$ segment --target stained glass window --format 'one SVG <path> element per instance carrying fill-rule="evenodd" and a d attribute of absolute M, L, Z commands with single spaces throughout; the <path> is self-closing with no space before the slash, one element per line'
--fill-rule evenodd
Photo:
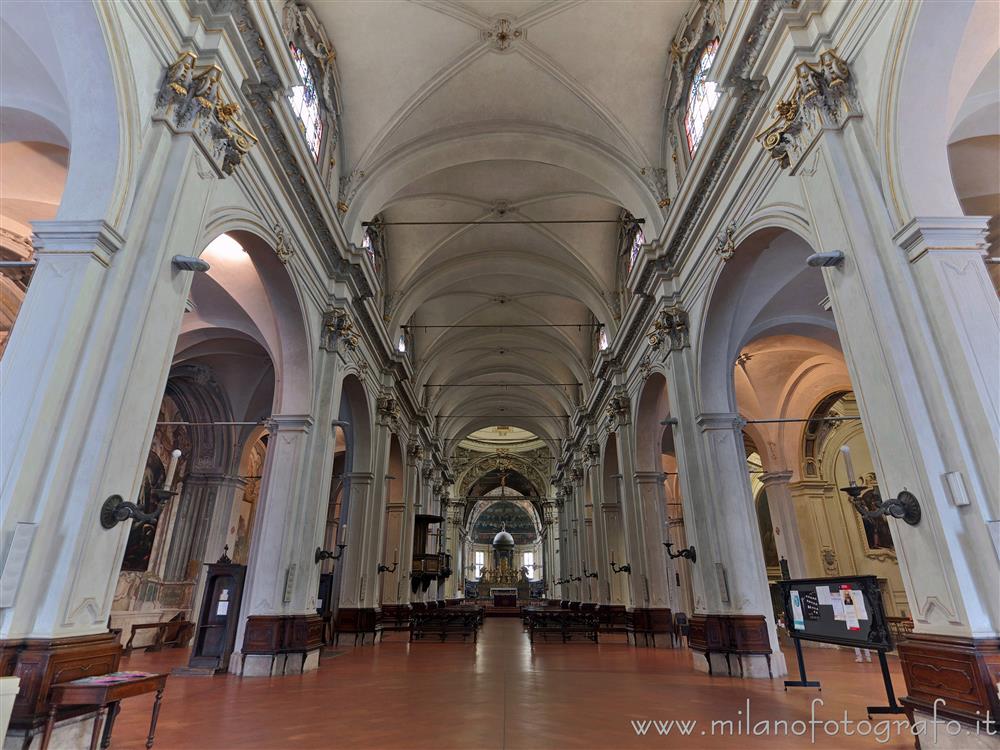
<path fill-rule="evenodd" d="M 401 353 L 405 353 L 407 349 L 406 340 L 405 335 L 400 335 L 400 336 L 397 342 L 397 351 Z"/>
<path fill-rule="evenodd" d="M 299 127 L 314 158 L 318 160 L 321 146 L 323 131 L 323 125 L 316 84 L 309 67 L 303 54 L 293 43 L 289 43 L 292 58 L 304 85 L 293 86 L 288 98 L 293 111 L 299 122 Z"/>
<path fill-rule="evenodd" d="M 644 235 L 640 227 L 636 227 L 629 250 L 629 256 L 628 269 L 631 271 L 645 241 Z"/>
<path fill-rule="evenodd" d="M 689 92 L 685 121 L 685 127 L 690 154 L 693 156 L 704 135 L 707 124 L 719 98 L 718 88 L 714 82 L 707 80 L 708 73 L 714 61 L 720 41 L 716 38 L 705 45 L 695 68 Z"/>
<path fill-rule="evenodd" d="M 609 346 L 609 341 L 606 328 L 602 325 L 599 330 L 598 339 L 598 346 L 600 351 L 608 350 Z"/>

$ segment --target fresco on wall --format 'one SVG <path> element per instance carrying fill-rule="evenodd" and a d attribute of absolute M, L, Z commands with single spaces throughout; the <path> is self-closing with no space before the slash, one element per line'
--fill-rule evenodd
<path fill-rule="evenodd" d="M 478 543 L 491 544 L 496 534 L 504 527 L 513 537 L 516 544 L 529 544 L 535 542 L 537 538 L 535 526 L 531 515 L 523 508 L 509 501 L 500 500 L 488 506 L 480 515 L 473 530 L 473 540 Z"/>
<path fill-rule="evenodd" d="M 240 500 L 234 509 L 235 516 L 229 531 L 231 551 L 230 556 L 235 563 L 246 565 L 249 557 L 250 543 L 254 514 L 259 497 L 263 470 L 267 446 L 267 435 L 263 434 L 250 448 L 241 478 L 244 482 L 244 489 Z"/>

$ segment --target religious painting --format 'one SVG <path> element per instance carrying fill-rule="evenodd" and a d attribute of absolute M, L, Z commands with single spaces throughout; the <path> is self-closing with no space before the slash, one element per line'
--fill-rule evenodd
<path fill-rule="evenodd" d="M 894 545 L 887 520 L 883 515 L 873 519 L 862 517 L 863 526 L 868 547 L 872 550 L 887 550 L 894 551 Z M 882 500 L 877 488 L 873 488 L 861 495 L 860 504 L 865 510 L 875 510 Z"/>
<path fill-rule="evenodd" d="M 254 514 L 259 497 L 267 447 L 267 434 L 263 434 L 253 444 L 245 456 L 243 471 L 241 475 L 244 485 L 242 496 L 234 508 L 235 517 L 230 528 L 229 541 L 231 551 L 230 556 L 235 563 L 244 565 L 248 563 Z"/>
<path fill-rule="evenodd" d="M 142 523 L 135 521 L 132 525 L 122 565 L 123 571 L 147 571 L 155 538 L 157 523 Z M 143 512 L 153 512 L 157 506 L 156 500 L 152 498 L 152 490 L 162 486 L 166 476 L 166 470 L 160 458 L 151 451 L 147 460 L 138 497 L 136 503 Z"/>
<path fill-rule="evenodd" d="M 178 491 L 186 473 L 191 450 L 190 436 L 186 425 L 164 423 L 185 421 L 170 396 L 165 396 L 160 409 L 150 451 L 148 455 L 138 496 L 135 501 L 141 511 L 148 513 L 154 512 L 158 505 L 151 492 L 157 488 L 162 488 L 166 478 L 166 467 L 169 463 L 171 451 L 180 449 L 182 453 L 174 479 L 174 489 Z M 155 542 L 159 519 L 150 523 L 133 522 L 126 548 L 122 566 L 123 571 L 144 572 L 148 570 Z"/>
<path fill-rule="evenodd" d="M 487 507 L 479 516 L 473 530 L 473 541 L 484 544 L 492 544 L 494 537 L 502 530 L 506 530 L 514 539 L 516 544 L 529 544 L 534 542 L 537 537 L 534 521 L 528 511 L 522 507 L 508 500 L 498 500 Z"/>

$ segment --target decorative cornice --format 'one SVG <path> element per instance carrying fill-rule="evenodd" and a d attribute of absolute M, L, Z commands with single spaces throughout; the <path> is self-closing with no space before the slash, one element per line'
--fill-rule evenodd
<path fill-rule="evenodd" d="M 112 257 L 122 246 L 125 240 L 115 229 L 103 221 L 37 221 L 33 222 L 33 244 L 36 254 L 90 254 L 105 266 L 110 265 Z"/>
<path fill-rule="evenodd" d="M 916 217 L 900 229 L 893 238 L 896 243 L 907 255 L 911 263 L 917 260 L 929 251 L 962 252 L 974 252 L 981 255 L 986 254 L 989 216 L 969 216 L 967 217 Z"/>

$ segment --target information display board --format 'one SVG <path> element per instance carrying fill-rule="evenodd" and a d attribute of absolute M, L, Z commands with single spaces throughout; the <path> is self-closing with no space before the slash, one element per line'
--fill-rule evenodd
<path fill-rule="evenodd" d="M 844 577 L 784 580 L 777 583 L 781 588 L 788 633 L 793 638 L 885 651 L 892 648 L 891 634 L 887 626 L 880 589 L 875 576 Z"/>

